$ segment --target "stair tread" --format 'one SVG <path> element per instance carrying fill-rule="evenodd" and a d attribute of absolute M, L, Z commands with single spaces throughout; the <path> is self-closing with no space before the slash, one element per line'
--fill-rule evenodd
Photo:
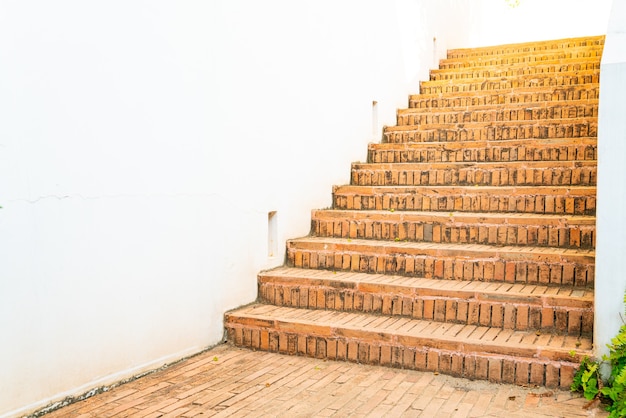
<path fill-rule="evenodd" d="M 450 141 L 430 141 L 369 143 L 368 148 L 368 155 L 367 162 L 375 163 L 464 162 L 499 162 L 514 161 L 518 162 L 539 161 L 568 161 L 583 160 L 597 161 L 597 137 L 581 137 L 574 138 L 516 139 L 500 139 L 496 142 L 483 139 L 478 139 Z"/>
<path fill-rule="evenodd" d="M 455 114 L 463 112 L 502 112 L 522 109 L 526 110 L 547 109 L 555 107 L 590 107 L 597 108 L 599 101 L 596 97 L 593 99 L 573 100 L 545 101 L 499 104 L 479 105 L 471 105 L 454 107 L 432 108 L 434 107 L 424 108 L 403 108 L 397 110 L 397 116 L 412 115 L 417 115 L 424 114 L 429 115 L 434 113 L 441 114 Z"/>
<path fill-rule="evenodd" d="M 425 86 L 470 84 L 483 83 L 487 83 L 493 81 L 497 81 L 514 80 L 518 81 L 523 80 L 558 80 L 562 78 L 585 76 L 599 76 L 600 72 L 599 69 L 587 69 L 579 71 L 572 70 L 555 73 L 536 73 L 516 75 L 500 75 L 496 74 L 489 76 L 484 76 L 468 78 L 454 78 L 448 79 L 426 80 L 420 82 L 420 84 Z M 549 85 L 554 87 L 554 84 Z"/>
<path fill-rule="evenodd" d="M 571 138 L 536 138 L 514 139 L 488 140 L 446 141 L 411 142 L 397 143 L 369 143 L 370 148 L 397 150 L 402 150 L 418 148 L 431 148 L 454 149 L 471 147 L 477 147 L 486 148 L 508 146 L 541 146 L 545 147 L 571 145 L 597 145 L 597 137 L 583 136 Z"/>
<path fill-rule="evenodd" d="M 595 216 L 548 214 L 480 212 L 461 212 L 453 211 L 449 212 L 405 211 L 391 212 L 387 210 L 372 210 L 368 211 L 340 209 L 313 210 L 313 217 L 319 217 L 340 218 L 348 220 L 366 218 L 386 218 L 399 221 L 424 221 L 428 220 L 443 221 L 451 223 L 476 223 L 512 225 L 523 225 L 527 224 L 536 225 L 595 225 L 596 220 Z"/>
<path fill-rule="evenodd" d="M 410 94 L 408 99 L 409 103 L 408 108 L 425 109 L 431 108 L 441 110 L 479 104 L 497 104 L 505 106 L 512 103 L 536 103 L 546 100 L 565 103 L 575 100 L 597 100 L 599 96 L 599 83 L 590 83 L 565 86 L 555 86 L 503 88 L 499 86 L 490 90 L 482 90 L 431 92 L 420 91 L 420 93 Z"/>
<path fill-rule="evenodd" d="M 478 128 L 494 127 L 517 126 L 521 125 L 526 126 L 534 126 L 543 127 L 556 126 L 568 124 L 574 124 L 597 125 L 597 118 L 591 117 L 576 117 L 574 118 L 542 119 L 536 120 L 513 120 L 499 121 L 477 122 L 438 123 L 434 124 L 410 125 L 397 125 L 385 127 L 385 132 L 396 132 L 436 130 Z"/>
<path fill-rule="evenodd" d="M 449 168 L 453 169 L 464 168 L 471 168 L 471 167 L 488 169 L 499 168 L 509 168 L 516 167 L 521 169 L 530 168 L 572 168 L 593 167 L 597 166 L 597 160 L 565 160 L 563 161 L 519 161 L 459 162 L 443 162 L 437 163 L 431 162 L 419 163 L 421 162 L 401 163 L 352 163 L 352 170 L 387 170 L 391 171 L 402 170 L 423 170 L 427 168 L 436 169 L 440 169 Z"/>
<path fill-rule="evenodd" d="M 516 355 L 530 359 L 560 361 L 576 361 L 586 355 L 591 355 L 592 342 L 590 338 L 543 334 L 532 331 L 504 331 L 500 329 L 483 326 L 451 324 L 436 321 L 382 316 L 378 315 L 283 307 L 256 303 L 227 313 L 227 322 L 241 322 L 248 325 L 272 328 L 284 333 L 306 331 L 308 335 L 324 337 L 345 337 L 399 344 L 417 347 L 426 346 L 439 349 L 501 355 Z M 576 354 L 572 355 L 571 350 L 575 350 Z"/>
<path fill-rule="evenodd" d="M 442 63 L 464 63 L 493 65 L 494 61 L 497 62 L 503 61 L 524 62 L 532 64 L 561 59 L 575 59 L 594 58 L 599 59 L 604 49 L 604 45 L 587 45 L 575 47 L 547 50 L 525 51 L 508 51 L 493 53 L 483 53 L 488 51 L 487 49 L 464 55 L 451 53 L 441 60 Z"/>
<path fill-rule="evenodd" d="M 284 266 L 259 273 L 259 283 L 283 283 L 300 284 L 299 280 L 305 280 L 310 286 L 322 286 L 354 289 L 365 292 L 390 293 L 407 296 L 464 298 L 468 300 L 483 301 L 494 301 L 512 303 L 519 303 L 542 306 L 558 307 L 592 308 L 594 296 L 593 289 L 578 288 L 573 286 L 561 286 L 557 287 L 535 284 L 517 284 L 501 282 L 489 282 L 458 280 L 446 280 L 383 274 L 378 274 L 355 272 L 335 272 L 327 270 L 306 269 Z"/>
<path fill-rule="evenodd" d="M 501 71 L 505 72 L 510 71 L 524 71 L 527 75 L 535 71 L 540 74 L 557 74 L 561 72 L 572 71 L 568 68 L 578 66 L 587 69 L 599 68 L 600 60 L 595 57 L 582 57 L 567 59 L 548 60 L 542 61 L 531 66 L 526 63 L 500 64 L 496 64 L 485 67 L 461 67 L 439 68 L 434 68 L 429 71 L 431 76 L 451 75 L 456 74 L 468 76 L 477 73 L 488 71 Z M 441 60 L 441 64 L 445 64 L 448 59 Z"/>
<path fill-rule="evenodd" d="M 505 245 L 501 246 L 478 244 L 467 244 L 395 241 L 358 239 L 309 236 L 287 240 L 288 247 L 305 244 L 320 247 L 325 250 L 332 250 L 337 247 L 361 247 L 361 251 L 365 252 L 369 249 L 379 248 L 381 253 L 427 252 L 435 252 L 440 255 L 451 254 L 460 256 L 472 253 L 487 255 L 491 257 L 500 257 L 504 259 L 512 259 L 523 255 L 541 257 L 545 259 L 550 258 L 560 258 L 564 257 L 570 259 L 577 258 L 594 260 L 595 250 L 591 249 L 548 247 L 518 246 Z"/>
<path fill-rule="evenodd" d="M 496 95 L 503 95 L 507 94 L 514 95 L 520 95 L 536 93 L 550 92 L 555 93 L 564 90 L 590 90 L 599 87 L 599 82 L 589 82 L 565 86 L 561 85 L 549 86 L 531 86 L 515 87 L 499 88 L 488 90 L 462 91 L 446 93 L 409 93 L 409 99 L 418 98 L 441 98 L 444 96 L 448 98 L 471 96 Z"/>
<path fill-rule="evenodd" d="M 335 193 L 410 193 L 414 194 L 421 190 L 438 193 L 440 192 L 455 193 L 472 191 L 493 194 L 523 195 L 545 193 L 560 194 L 572 196 L 596 196 L 596 186 L 481 186 L 461 186 L 453 185 L 431 186 L 371 186 L 349 185 L 343 185 L 335 187 Z"/>

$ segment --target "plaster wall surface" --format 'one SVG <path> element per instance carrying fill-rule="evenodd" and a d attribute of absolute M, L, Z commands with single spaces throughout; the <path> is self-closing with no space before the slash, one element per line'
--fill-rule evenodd
<path fill-rule="evenodd" d="M 349 162 L 365 160 L 367 143 L 380 140 L 382 126 L 395 124 L 395 109 L 407 106 L 407 95 L 415 91 L 448 48 L 495 44 L 510 40 L 483 27 L 490 1 L 444 0 L 250 1 L 113 0 L 103 3 L 74 0 L 0 2 L 0 272 L 0 417 L 18 416 L 64 398 L 159 366 L 221 342 L 224 311 L 255 300 L 257 271 L 283 264 L 285 239 L 308 234 L 311 209 L 330 206 L 332 185 L 349 182 Z M 275 212 L 279 254 L 268 255 L 268 212 Z M 564 19 L 543 36 L 541 28 L 533 27 L 533 37 L 562 37 L 551 30 L 557 25 L 569 36 L 570 21 Z M 547 6 L 527 0 L 509 14 L 533 4 L 538 12 Z M 566 10 L 563 15 L 582 19 L 578 10 Z"/>
<path fill-rule="evenodd" d="M 613 0 L 601 0 L 595 1 L 577 0 L 478 0 L 481 10 L 479 21 L 469 35 L 472 46 L 482 46 L 535 41 L 594 35 L 601 35 L 606 33 L 611 5 Z"/>
<path fill-rule="evenodd" d="M 623 298 L 626 291 L 626 273 L 621 263 L 626 257 L 626 220 L 624 216 L 626 208 L 626 104 L 623 100 L 626 96 L 626 1 L 616 0 L 613 5 L 601 66 L 601 77 L 598 137 L 597 241 L 596 256 L 594 343 L 599 356 L 608 353 L 606 345 L 615 335 L 626 319 L 623 315 L 624 309 Z"/>
<path fill-rule="evenodd" d="M 396 108 L 406 106 L 408 93 L 417 90 L 417 73 L 424 75 L 445 50 L 436 48 L 433 37 L 443 42 L 448 31 L 466 32 L 471 23 L 442 30 L 443 14 L 464 16 L 469 9 L 467 2 L 375 1 L 166 1 L 115 0 L 106 2 L 60 1 L 0 2 L 0 207 L 0 332 L 0 416 L 15 416 L 194 353 L 222 341 L 224 311 L 255 300 L 257 272 L 283 263 L 285 239 L 308 234 L 311 209 L 329 206 L 332 185 L 349 182 L 349 162 L 365 159 L 367 142 L 380 139 L 382 124 L 393 124 Z M 275 210 L 280 253 L 268 256 L 268 214 Z M 373 127 L 373 101 L 377 101 L 378 125 Z"/>

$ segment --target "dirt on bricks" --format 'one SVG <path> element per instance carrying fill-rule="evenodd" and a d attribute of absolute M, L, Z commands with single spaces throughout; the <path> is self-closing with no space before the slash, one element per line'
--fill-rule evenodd
<path fill-rule="evenodd" d="M 456 378 L 437 373 L 381 367 L 248 350 L 227 345 L 221 345 L 194 357 L 87 399 L 46 414 L 45 418 L 135 417 L 142 418 L 189 417 L 415 417 L 442 418 L 485 417 L 529 418 L 564 417 L 605 417 L 609 415 L 597 405 L 585 409 L 587 401 L 579 395 L 561 390 L 493 383 Z"/>

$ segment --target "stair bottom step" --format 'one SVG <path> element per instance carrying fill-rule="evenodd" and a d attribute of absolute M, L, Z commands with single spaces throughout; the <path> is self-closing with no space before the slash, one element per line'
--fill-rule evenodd
<path fill-rule="evenodd" d="M 256 304 L 226 314 L 226 326 L 229 341 L 234 345 L 261 350 L 320 358 L 435 372 L 466 378 L 524 385 L 569 388 L 581 358 L 591 354 L 591 340 L 505 330 L 496 330 L 485 327 L 467 326 L 381 316 L 295 309 Z"/>

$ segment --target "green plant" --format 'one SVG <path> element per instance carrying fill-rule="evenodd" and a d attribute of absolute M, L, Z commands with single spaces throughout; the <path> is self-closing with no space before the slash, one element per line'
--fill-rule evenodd
<path fill-rule="evenodd" d="M 610 344 L 607 345 L 609 349 L 609 355 L 603 357 L 603 360 L 609 362 L 611 366 L 611 373 L 608 379 L 607 384 L 601 391 L 602 395 L 611 400 L 607 409 L 610 413 L 610 418 L 619 417 L 626 417 L 626 325 L 622 325 L 618 334 L 612 339 Z"/>
<path fill-rule="evenodd" d="M 602 362 L 608 362 L 611 367 L 611 373 L 604 386 L 599 374 L 600 362 L 584 357 L 579 368 L 575 374 L 571 388 L 572 391 L 582 391 L 585 398 L 589 400 L 601 398 L 608 403 L 607 409 L 610 413 L 608 418 L 615 418 L 626 417 L 626 325 L 622 325 L 618 333 L 607 346 L 609 349 L 609 355 L 602 358 Z M 626 305 L 626 293 L 624 296 L 624 302 Z"/>
<path fill-rule="evenodd" d="M 602 382 L 599 372 L 599 367 L 600 365 L 598 361 L 590 359 L 589 357 L 585 356 L 582 361 L 573 379 L 573 382 L 571 386 L 571 391 L 582 391 L 585 398 L 591 400 L 595 398 L 599 395 Z"/>

